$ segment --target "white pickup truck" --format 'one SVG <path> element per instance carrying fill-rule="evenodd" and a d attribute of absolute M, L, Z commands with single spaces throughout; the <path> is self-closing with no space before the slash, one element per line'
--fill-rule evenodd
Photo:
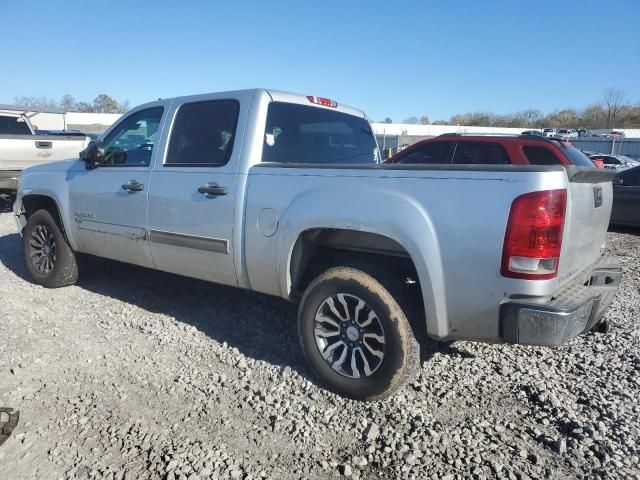
<path fill-rule="evenodd" d="M 612 206 L 611 172 L 593 168 L 552 165 L 380 165 L 376 140 L 363 112 L 324 98 L 259 89 L 160 100 L 135 108 L 75 159 L 28 168 L 22 174 L 14 209 L 23 244 L 26 267 L 36 282 L 47 287 L 64 287 L 78 280 L 77 254 L 85 253 L 274 295 L 299 303 L 299 339 L 310 367 L 329 388 L 352 398 L 369 400 L 387 397 L 408 380 L 419 363 L 419 341 L 426 335 L 439 340 L 459 339 L 557 346 L 596 326 L 617 291 L 622 269 L 613 259 L 600 257 Z"/>
<path fill-rule="evenodd" d="M 21 170 L 27 167 L 47 162 L 77 157 L 78 153 L 88 145 L 90 139 L 82 134 L 40 134 L 33 127 L 28 116 L 24 113 L 6 110 L 0 110 L 0 194 L 14 193 Z"/>

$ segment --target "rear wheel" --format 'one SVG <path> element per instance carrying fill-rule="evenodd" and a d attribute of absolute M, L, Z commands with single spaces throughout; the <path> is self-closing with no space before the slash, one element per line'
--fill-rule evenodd
<path fill-rule="evenodd" d="M 75 255 L 50 212 L 46 210 L 38 210 L 30 216 L 23 232 L 23 249 L 26 267 L 35 282 L 48 288 L 54 288 L 66 286 L 73 284 L 77 281 L 78 269 Z"/>
<path fill-rule="evenodd" d="M 408 305 L 402 301 L 402 282 L 385 272 L 364 267 L 333 267 L 317 277 L 309 286 L 305 292 L 300 306 L 298 322 L 299 337 L 304 354 L 312 370 L 332 391 L 359 400 L 374 400 L 386 398 L 396 392 L 408 380 L 412 378 L 419 365 L 419 347 L 412 330 L 407 314 L 402 307 Z"/>

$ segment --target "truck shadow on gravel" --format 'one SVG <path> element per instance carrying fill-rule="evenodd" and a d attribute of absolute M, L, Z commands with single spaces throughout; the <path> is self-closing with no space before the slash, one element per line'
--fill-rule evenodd
<path fill-rule="evenodd" d="M 81 256 L 78 287 L 140 308 L 147 311 L 172 317 L 178 321 L 195 327 L 220 343 L 225 342 L 247 356 L 282 367 L 289 366 L 305 378 L 317 383 L 308 370 L 298 343 L 296 322 L 297 306 L 282 299 L 249 291 L 148 269 L 97 257 Z M 0 263 L 23 280 L 33 283 L 23 262 L 20 236 L 16 234 L 0 236 Z M 426 339 L 422 332 L 417 333 L 421 348 L 421 361 L 426 361 L 437 353 L 465 358 L 474 356 L 447 343 Z"/>

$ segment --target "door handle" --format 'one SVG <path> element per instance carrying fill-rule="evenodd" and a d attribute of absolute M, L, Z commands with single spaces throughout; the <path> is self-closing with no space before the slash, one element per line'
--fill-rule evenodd
<path fill-rule="evenodd" d="M 36 141 L 35 144 L 36 148 L 43 149 L 48 149 L 52 148 L 52 142 L 50 141 Z"/>
<path fill-rule="evenodd" d="M 206 185 L 198 187 L 198 192 L 202 194 L 218 196 L 227 195 L 228 191 L 227 187 L 220 186 L 214 183 L 209 183 Z"/>
<path fill-rule="evenodd" d="M 126 190 L 130 192 L 143 191 L 144 189 L 144 185 L 140 183 L 135 180 L 130 180 L 130 181 L 122 185 L 122 189 Z"/>

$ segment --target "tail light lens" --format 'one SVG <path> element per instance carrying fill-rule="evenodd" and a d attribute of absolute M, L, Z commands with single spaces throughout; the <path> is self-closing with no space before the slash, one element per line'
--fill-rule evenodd
<path fill-rule="evenodd" d="M 501 274 L 506 277 L 525 279 L 547 279 L 554 278 L 557 274 L 564 226 L 566 205 L 566 189 L 533 192 L 517 197 L 512 204 L 506 231 L 502 257 Z"/>

